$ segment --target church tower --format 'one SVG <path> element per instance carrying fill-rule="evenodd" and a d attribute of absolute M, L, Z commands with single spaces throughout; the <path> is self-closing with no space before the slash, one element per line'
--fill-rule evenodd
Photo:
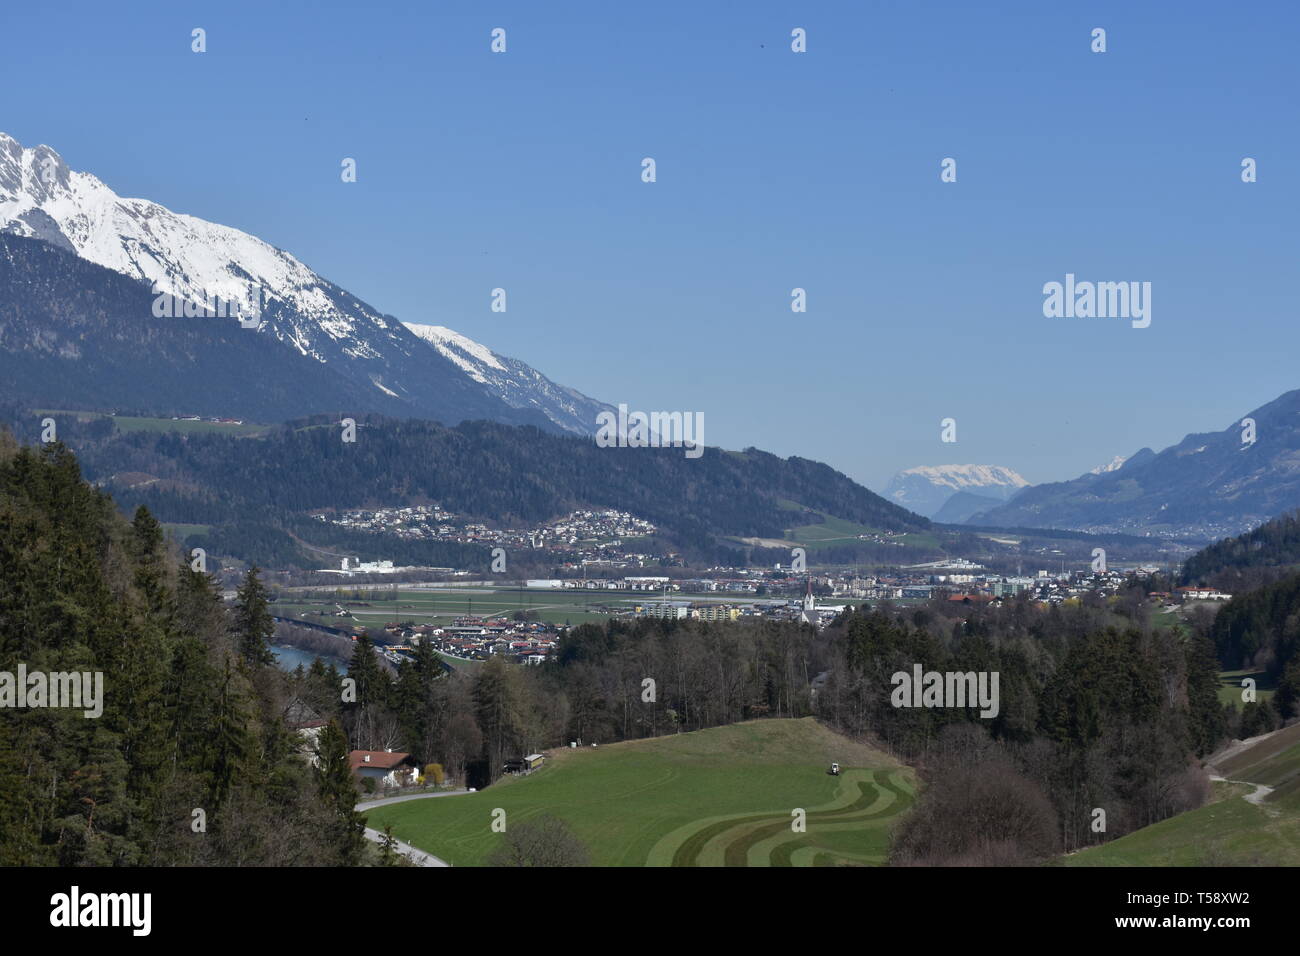
<path fill-rule="evenodd" d="M 806 594 L 803 601 L 803 609 L 800 616 L 801 622 L 810 624 L 815 627 L 818 623 L 818 617 L 816 609 L 816 601 L 812 591 L 811 576 L 810 574 L 807 579 L 807 585 Z"/>

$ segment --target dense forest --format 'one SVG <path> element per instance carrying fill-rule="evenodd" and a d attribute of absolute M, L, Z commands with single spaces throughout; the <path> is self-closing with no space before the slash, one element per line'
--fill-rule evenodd
<path fill-rule="evenodd" d="M 817 698 L 819 715 L 851 734 L 873 736 L 921 769 L 928 788 L 894 840 L 894 862 L 905 864 L 1023 864 L 1112 838 L 1199 805 L 1208 793 L 1208 781 L 1195 759 L 1212 751 L 1230 732 L 1230 716 L 1217 701 L 1217 663 L 1208 640 L 1150 627 L 1135 603 L 1044 609 L 1022 599 L 1000 608 L 953 610 L 937 606 L 906 611 L 885 609 L 853 613 L 828 635 L 833 644 L 829 679 Z M 1001 705 L 995 718 L 982 718 L 975 707 L 902 708 L 891 705 L 891 675 L 920 663 L 926 671 L 999 672 Z M 1096 809 L 1105 811 L 1105 832 L 1092 830 Z"/>
<path fill-rule="evenodd" d="M 1229 668 L 1251 668 L 1263 673 L 1265 682 L 1274 683 L 1275 693 L 1270 703 L 1252 708 L 1250 729 L 1259 732 L 1275 729 L 1279 722 L 1300 716 L 1300 574 L 1294 574 L 1256 590 L 1237 595 L 1218 612 L 1208 630 L 1220 660 Z"/>
<path fill-rule="evenodd" d="M 294 558 L 292 535 L 303 531 L 303 516 L 309 511 L 436 502 L 457 514 L 507 523 L 541 523 L 586 508 L 618 508 L 655 523 L 669 542 L 710 560 L 744 554 L 718 541 L 719 536 L 782 538 L 787 527 L 820 522 L 824 513 L 886 531 L 925 530 L 929 521 L 894 505 L 824 464 L 795 457 L 785 459 L 754 449 L 736 452 L 710 448 L 699 459 L 688 459 L 681 448 L 600 448 L 591 440 L 549 434 L 531 427 L 468 421 L 453 429 L 432 422 L 357 416 L 356 442 L 344 443 L 336 420 L 317 417 L 277 428 L 263 438 L 148 431 L 115 434 L 104 424 L 56 416 L 60 439 L 75 449 L 89 478 L 106 482 L 124 473 L 146 478 L 138 485 L 111 486 L 124 508 L 144 504 L 164 522 L 221 526 L 211 531 L 213 544 L 246 561 L 281 564 Z M 40 416 L 9 408 L 19 436 L 36 441 Z M 425 544 L 423 563 L 446 567 L 458 562 L 456 552 Z M 315 524 L 313 541 L 344 543 L 341 535 Z"/>
<path fill-rule="evenodd" d="M 0 707 L 0 865 L 345 865 L 361 861 L 365 850 L 344 734 L 336 723 L 322 733 L 318 770 L 309 765 L 285 720 L 292 682 L 273 666 L 266 642 L 273 628 L 259 579 L 250 573 L 232 609 L 225 608 L 212 577 L 192 572 L 167 550 L 160 524 L 142 508 L 130 522 L 120 516 L 110 498 L 83 482 L 73 455 L 57 443 L 38 450 L 20 447 L 0 433 L 0 673 L 101 673 L 102 714 L 88 718 L 82 709 L 48 706 Z"/>
<path fill-rule="evenodd" d="M 1254 589 L 1300 569 L 1300 512 L 1292 512 L 1271 520 L 1240 536 L 1223 539 L 1199 551 L 1184 563 L 1181 583 L 1213 586 L 1234 594 Z"/>

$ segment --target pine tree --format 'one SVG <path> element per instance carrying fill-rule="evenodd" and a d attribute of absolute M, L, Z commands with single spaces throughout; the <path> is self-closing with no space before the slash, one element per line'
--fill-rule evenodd
<path fill-rule="evenodd" d="M 274 656 L 268 645 L 274 633 L 274 621 L 269 611 L 268 594 L 258 576 L 258 568 L 254 565 L 247 572 L 243 583 L 237 593 L 232 630 L 241 656 L 248 665 L 255 668 L 274 664 Z"/>
<path fill-rule="evenodd" d="M 355 779 L 349 763 L 349 749 L 346 735 L 337 721 L 331 720 L 318 737 L 316 778 L 319 796 L 329 818 L 329 839 L 341 865 L 355 865 L 361 858 L 364 842 L 365 817 L 355 810 L 358 795 Z"/>
<path fill-rule="evenodd" d="M 518 671 L 497 657 L 492 657 L 480 670 L 474 685 L 473 698 L 476 719 L 481 729 L 488 758 L 490 780 L 501 774 L 507 749 L 515 744 L 521 722 L 519 714 L 520 701 L 517 686 Z"/>
<path fill-rule="evenodd" d="M 1188 723 L 1193 747 L 1198 756 L 1203 756 L 1213 751 L 1226 734 L 1226 723 L 1223 708 L 1218 698 L 1219 678 L 1219 664 L 1215 656 L 1213 643 L 1206 637 L 1201 636 L 1188 641 L 1185 650 L 1187 670 Z"/>
<path fill-rule="evenodd" d="M 236 675 L 227 659 L 217 700 L 213 726 L 210 730 L 210 741 L 207 764 L 209 773 L 209 798 L 214 808 L 220 807 L 225 801 L 238 778 L 244 774 L 253 748 L 248 729 L 248 720 L 241 695 L 236 684 Z"/>

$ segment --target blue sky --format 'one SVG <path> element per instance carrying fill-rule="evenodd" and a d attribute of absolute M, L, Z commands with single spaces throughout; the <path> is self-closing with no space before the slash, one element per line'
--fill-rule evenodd
<path fill-rule="evenodd" d="M 645 410 L 703 411 L 706 443 L 822 459 L 878 490 L 898 468 L 956 462 L 1010 465 L 1034 483 L 1071 477 L 1113 457 L 1225 426 L 1299 383 L 1296 289 L 1300 146 L 1295 119 L 1297 6 L 1279 2 L 1234 9 L 1211 3 L 485 3 L 169 2 L 6 5 L 0 128 L 29 146 L 44 142 L 121 193 L 243 229 L 293 253 L 321 274 L 402 320 L 448 325 L 599 399 Z M 1125 320 L 1044 318 L 1042 286 L 1070 272 L 1082 280 L 1152 282 L 1152 325 L 1134 330 Z M 489 311 L 491 288 L 507 289 L 509 312 Z M 340 182 L 341 158 L 357 158 L 358 182 Z M 807 289 L 808 313 L 790 312 L 791 288 Z M 190 53 L 191 28 L 207 30 L 208 52 Z M 942 158 L 957 159 L 957 183 L 939 182 Z M 807 29 L 808 53 L 790 52 L 792 28 Z M 1259 182 L 1241 183 L 1240 161 L 1257 159 Z M 492 28 L 507 30 L 507 53 L 488 51 Z M 942 418 L 957 419 L 957 444 L 940 442 Z M 1092 28 L 1107 29 L 1107 53 L 1090 52 Z M 644 156 L 657 160 L 658 182 L 640 181 Z"/>

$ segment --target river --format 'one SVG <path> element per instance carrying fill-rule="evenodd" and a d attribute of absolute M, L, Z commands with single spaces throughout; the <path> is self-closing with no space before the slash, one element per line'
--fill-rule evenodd
<path fill-rule="evenodd" d="M 347 670 L 348 662 L 341 659 L 299 648 L 285 645 L 272 645 L 271 649 L 275 656 L 277 666 L 286 671 L 292 672 L 300 664 L 307 670 L 315 659 L 320 658 L 325 665 L 333 664 L 341 673 Z"/>

